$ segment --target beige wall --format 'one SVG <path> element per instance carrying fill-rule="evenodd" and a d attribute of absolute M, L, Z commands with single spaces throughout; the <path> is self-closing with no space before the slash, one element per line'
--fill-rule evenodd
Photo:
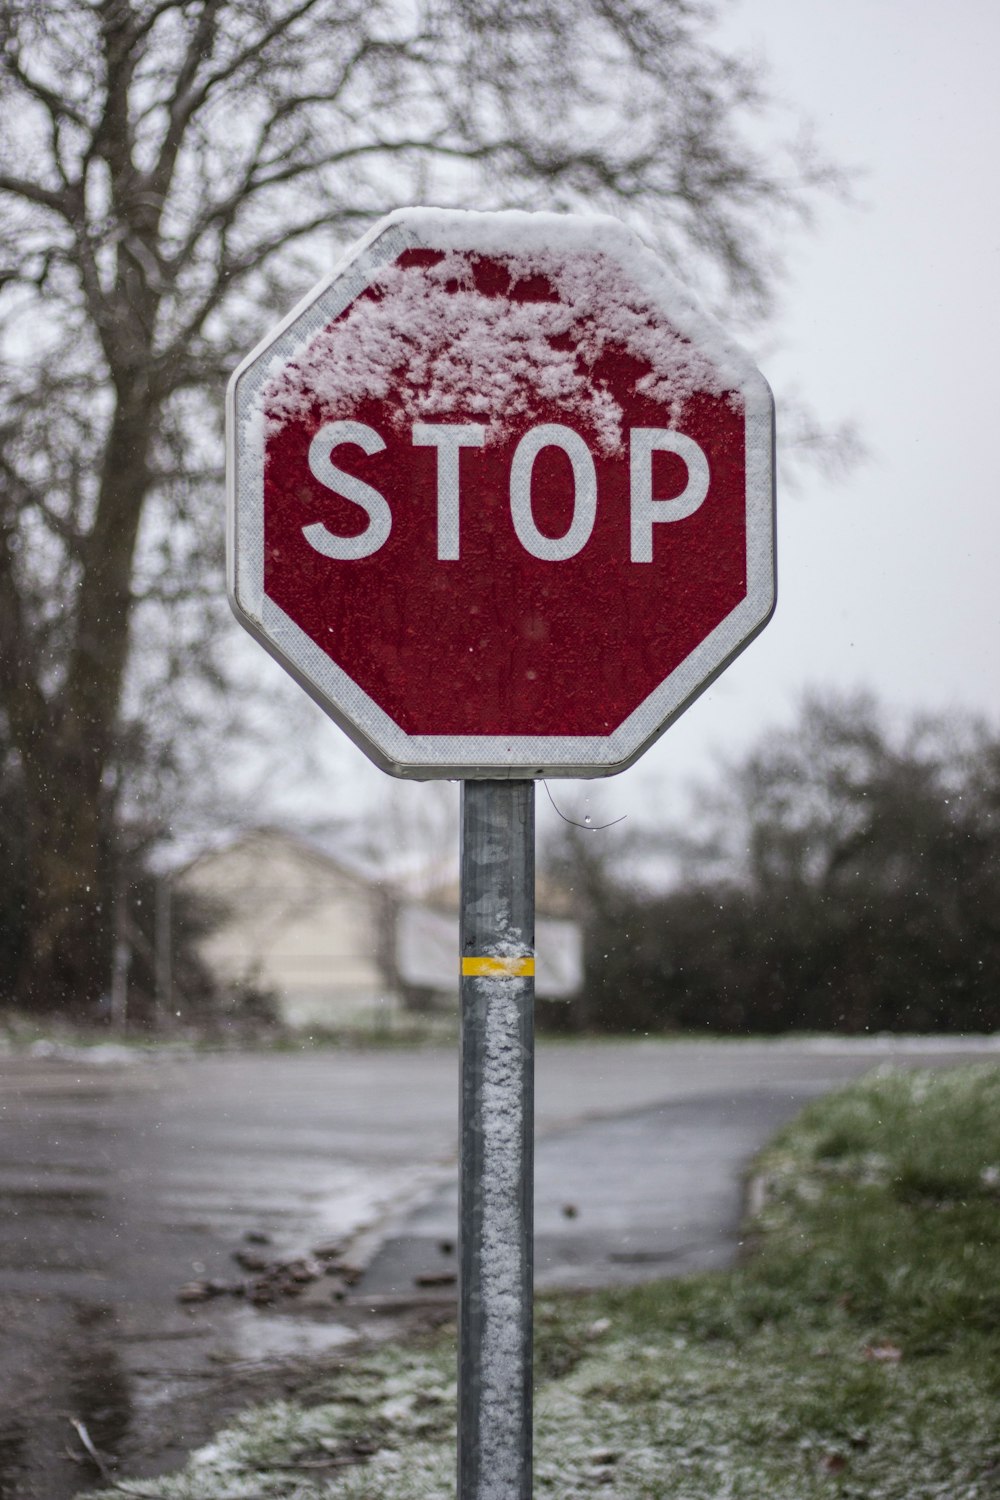
<path fill-rule="evenodd" d="M 227 913 L 200 946 L 204 960 L 223 983 L 249 982 L 278 993 L 286 1021 L 297 1026 L 340 1020 L 360 1010 L 378 1010 L 386 1003 L 386 988 L 377 959 L 384 936 L 378 892 L 280 833 L 252 833 L 227 849 L 202 856 L 180 876 L 180 884 L 218 904 Z"/>

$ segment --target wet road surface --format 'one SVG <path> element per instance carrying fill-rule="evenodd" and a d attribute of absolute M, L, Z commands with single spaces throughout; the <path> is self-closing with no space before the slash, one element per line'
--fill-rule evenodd
<path fill-rule="evenodd" d="M 337 1232 L 352 1232 L 418 1185 L 428 1163 L 452 1150 L 451 1120 L 423 1102 L 450 1088 L 451 1060 L 429 1056 L 420 1071 L 420 1088 L 407 1090 L 414 1069 L 396 1056 L 344 1060 L 314 1056 L 200 1058 L 95 1066 L 58 1060 L 0 1058 L 0 1500 L 58 1500 L 95 1480 L 94 1469 L 70 1464 L 64 1448 L 75 1439 L 69 1418 L 83 1421 L 98 1448 L 145 1469 L 168 1465 L 202 1437 L 196 1404 L 188 1410 L 193 1430 L 160 1431 L 156 1409 L 168 1398 L 288 1344 L 288 1324 L 231 1301 L 181 1306 L 176 1291 L 194 1278 L 238 1279 L 232 1255 L 248 1231 L 268 1234 L 268 1254 L 295 1253 Z"/>
<path fill-rule="evenodd" d="M 170 1468 L 210 1430 L 214 1416 L 253 1394 L 252 1373 L 277 1359 L 337 1348 L 368 1310 L 420 1297 L 418 1282 L 454 1270 L 454 1172 L 458 1061 L 450 1048 L 181 1058 L 95 1064 L 69 1058 L 0 1056 L 0 1500 L 62 1500 L 97 1481 L 93 1467 L 69 1460 L 70 1418 L 84 1423 L 96 1446 L 137 1475 Z M 589 1285 L 669 1274 L 728 1261 L 737 1246 L 744 1164 L 772 1130 L 810 1098 L 890 1057 L 914 1065 L 979 1056 L 950 1045 L 651 1043 L 544 1045 L 537 1060 L 536 1258 L 538 1285 Z M 359 1235 L 357 1254 L 381 1245 L 346 1307 L 319 1281 L 290 1317 L 222 1298 L 191 1306 L 177 1302 L 178 1287 L 194 1278 L 239 1276 L 231 1257 L 249 1235 L 267 1235 L 269 1255 L 302 1253 L 321 1240 Z"/>

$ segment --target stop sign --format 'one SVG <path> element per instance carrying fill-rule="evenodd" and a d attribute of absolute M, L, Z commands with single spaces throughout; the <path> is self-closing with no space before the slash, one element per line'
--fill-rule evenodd
<path fill-rule="evenodd" d="M 609 775 L 631 763 L 769 620 L 775 597 L 773 534 L 773 405 L 766 381 L 629 230 L 609 218 L 410 209 L 384 219 L 240 366 L 229 386 L 229 589 L 235 614 L 379 765 L 395 774 L 427 778 Z"/>

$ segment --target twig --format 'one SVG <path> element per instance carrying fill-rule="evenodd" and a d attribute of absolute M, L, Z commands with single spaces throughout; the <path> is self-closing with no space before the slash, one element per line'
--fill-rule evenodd
<path fill-rule="evenodd" d="M 87 1453 L 97 1468 L 103 1480 L 109 1485 L 115 1486 L 116 1482 L 104 1459 L 95 1446 L 84 1423 L 78 1419 L 70 1417 L 70 1421 Z"/>

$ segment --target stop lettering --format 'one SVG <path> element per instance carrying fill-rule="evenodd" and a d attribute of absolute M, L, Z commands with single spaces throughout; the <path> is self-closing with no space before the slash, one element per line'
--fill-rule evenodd
<path fill-rule="evenodd" d="M 575 556 L 590 539 L 596 518 L 597 482 L 593 456 L 578 432 L 558 424 L 545 424 L 529 429 L 514 449 L 509 478 L 510 510 L 514 532 L 529 555 L 548 561 L 561 561 Z M 691 438 L 669 429 L 639 428 L 629 433 L 630 555 L 632 562 L 653 562 L 653 525 L 684 519 L 700 507 L 709 489 L 709 467 L 703 451 Z M 321 521 L 302 527 L 308 543 L 324 556 L 340 560 L 365 558 L 378 551 L 390 537 L 393 515 L 385 496 L 356 476 L 342 470 L 331 461 L 334 449 L 351 443 L 370 456 L 387 447 L 380 433 L 360 422 L 325 422 L 309 443 L 309 470 L 318 483 L 359 506 L 368 520 L 363 531 L 346 536 L 333 534 Z M 468 424 L 414 424 L 412 444 L 437 450 L 436 546 L 438 560 L 460 559 L 461 481 L 459 454 L 463 448 L 482 448 L 485 428 Z M 570 523 L 562 537 L 548 537 L 538 529 L 533 511 L 532 482 L 536 458 L 546 447 L 560 450 L 568 459 L 572 475 Z M 684 488 L 677 496 L 653 498 L 652 459 L 657 452 L 678 454 L 687 466 Z"/>

